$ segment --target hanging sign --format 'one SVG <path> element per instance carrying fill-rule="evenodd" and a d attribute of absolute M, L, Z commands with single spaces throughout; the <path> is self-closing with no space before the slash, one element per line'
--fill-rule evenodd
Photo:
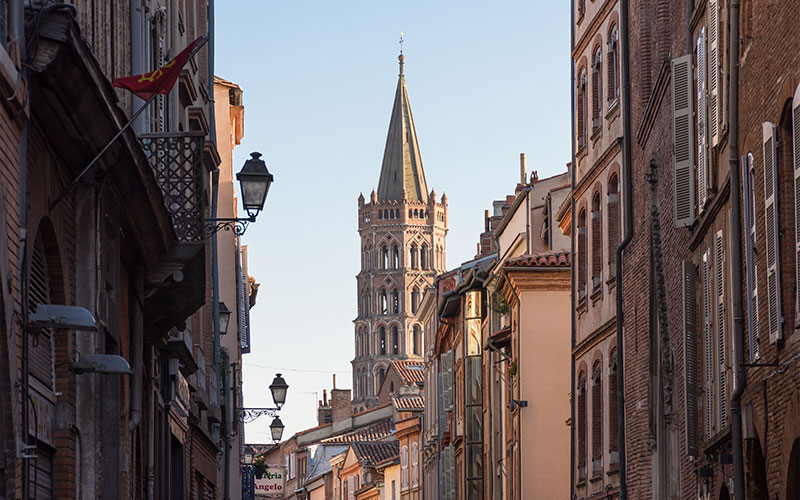
<path fill-rule="evenodd" d="M 259 479 L 260 467 L 256 467 L 256 472 L 254 480 L 254 491 L 256 498 L 260 497 L 265 498 L 283 498 L 285 487 L 285 474 L 283 465 L 265 465 L 263 468 L 263 473 Z"/>

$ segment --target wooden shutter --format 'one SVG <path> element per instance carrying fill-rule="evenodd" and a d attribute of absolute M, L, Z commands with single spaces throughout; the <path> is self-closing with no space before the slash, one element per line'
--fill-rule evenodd
<path fill-rule="evenodd" d="M 703 256 L 702 268 L 703 274 L 703 339 L 704 349 L 703 364 L 705 395 L 705 435 L 708 438 L 714 435 L 715 410 L 714 385 L 714 347 L 712 327 L 712 308 L 711 261 L 710 249 L 706 249 Z"/>
<path fill-rule="evenodd" d="M 719 82 L 720 77 L 719 70 L 719 43 L 718 39 L 719 27 L 719 21 L 718 0 L 710 0 L 708 7 L 708 57 L 708 95 L 710 100 L 709 107 L 709 127 L 711 138 L 711 147 L 716 146 L 719 141 L 720 101 Z"/>
<path fill-rule="evenodd" d="M 602 264 L 603 260 L 602 247 L 602 214 L 600 208 L 599 201 L 596 208 L 591 212 L 592 224 L 592 289 L 593 291 L 601 285 L 602 277 Z M 596 196 L 599 198 L 599 194 Z"/>
<path fill-rule="evenodd" d="M 714 298 L 715 304 L 717 343 L 718 380 L 719 412 L 720 431 L 724 431 L 728 424 L 727 377 L 726 352 L 727 348 L 725 303 L 724 256 L 724 240 L 722 230 L 714 235 L 714 264 L 715 294 Z"/>
<path fill-rule="evenodd" d="M 693 108 L 691 99 L 692 91 L 691 55 L 686 55 L 672 60 L 673 124 L 673 174 L 675 221 L 677 227 L 683 227 L 690 226 L 694 220 L 695 192 L 693 147 L 692 118 Z"/>
<path fill-rule="evenodd" d="M 780 286 L 779 238 L 779 222 L 777 188 L 776 137 L 776 129 L 774 124 L 765 121 L 762 126 L 763 155 L 764 161 L 765 207 L 765 238 L 767 273 L 768 316 L 768 327 L 770 344 L 782 339 L 781 293 Z"/>
<path fill-rule="evenodd" d="M 443 395 L 444 409 L 447 411 L 453 411 L 454 389 L 454 378 L 453 374 L 454 356 L 454 352 L 451 348 L 451 350 L 443 354 L 442 358 L 443 360 Z"/>
<path fill-rule="evenodd" d="M 753 161 L 753 155 L 749 153 L 741 159 L 743 199 L 745 231 L 745 272 L 747 290 L 746 295 L 747 302 L 749 358 L 751 363 L 756 361 L 760 356 L 759 323 L 758 319 L 757 260 L 755 256 L 756 237 L 755 224 L 755 211 Z"/>
<path fill-rule="evenodd" d="M 793 149 L 794 192 L 795 214 L 795 260 L 796 264 L 800 264 L 800 85 L 798 85 L 793 98 L 792 107 L 792 125 Z M 800 311 L 800 265 L 796 266 L 795 303 L 796 311 Z"/>
<path fill-rule="evenodd" d="M 579 216 L 578 239 L 578 264 L 577 269 L 578 275 L 577 279 L 578 293 L 578 300 L 582 299 L 587 294 L 586 281 L 586 276 L 587 272 L 586 265 L 586 239 L 585 212 L 582 212 Z"/>
<path fill-rule="evenodd" d="M 685 412 L 686 443 L 687 455 L 694 457 L 698 457 L 698 435 L 697 431 L 698 419 L 697 396 L 698 385 L 697 380 L 697 343 L 696 320 L 696 278 L 694 263 L 682 261 L 683 291 L 684 358 L 684 391 L 686 414 Z"/>
<path fill-rule="evenodd" d="M 696 53 L 697 55 L 697 66 L 696 70 L 697 84 L 697 143 L 698 210 L 700 213 L 704 210 L 708 195 L 708 187 L 707 126 L 706 72 L 706 39 L 705 28 L 702 28 L 700 36 L 697 41 Z"/>

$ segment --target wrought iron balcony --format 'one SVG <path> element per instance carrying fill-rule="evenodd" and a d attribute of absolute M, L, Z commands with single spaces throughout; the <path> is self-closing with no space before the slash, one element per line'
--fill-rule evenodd
<path fill-rule="evenodd" d="M 170 216 L 178 243 L 189 243 L 202 242 L 204 237 L 204 228 L 202 198 L 203 188 L 202 158 L 205 133 L 201 131 L 177 132 L 140 134 L 139 138 L 162 193 L 165 207 Z"/>

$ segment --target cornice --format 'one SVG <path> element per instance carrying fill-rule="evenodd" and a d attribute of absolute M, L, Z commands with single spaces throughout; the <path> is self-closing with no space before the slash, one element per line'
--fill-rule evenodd
<path fill-rule="evenodd" d="M 588 186 L 594 183 L 594 182 L 600 174 L 622 150 L 623 137 L 617 137 L 612 143 L 594 163 L 587 173 L 577 182 L 573 192 L 573 198 L 577 201 L 585 192 Z"/>

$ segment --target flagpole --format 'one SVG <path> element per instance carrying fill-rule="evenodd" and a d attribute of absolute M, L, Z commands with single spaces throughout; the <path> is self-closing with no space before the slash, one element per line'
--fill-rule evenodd
<path fill-rule="evenodd" d="M 91 169 L 103 155 L 112 145 L 134 122 L 156 97 L 161 94 L 157 93 L 153 93 L 137 111 L 132 115 L 128 121 L 108 142 L 79 174 L 56 198 L 48 207 L 48 211 L 52 211 L 63 199 L 67 195 L 72 191 L 77 184 Z M 205 37 L 205 39 L 194 48 L 187 59 L 187 61 L 193 57 L 208 41 L 209 37 Z"/>

